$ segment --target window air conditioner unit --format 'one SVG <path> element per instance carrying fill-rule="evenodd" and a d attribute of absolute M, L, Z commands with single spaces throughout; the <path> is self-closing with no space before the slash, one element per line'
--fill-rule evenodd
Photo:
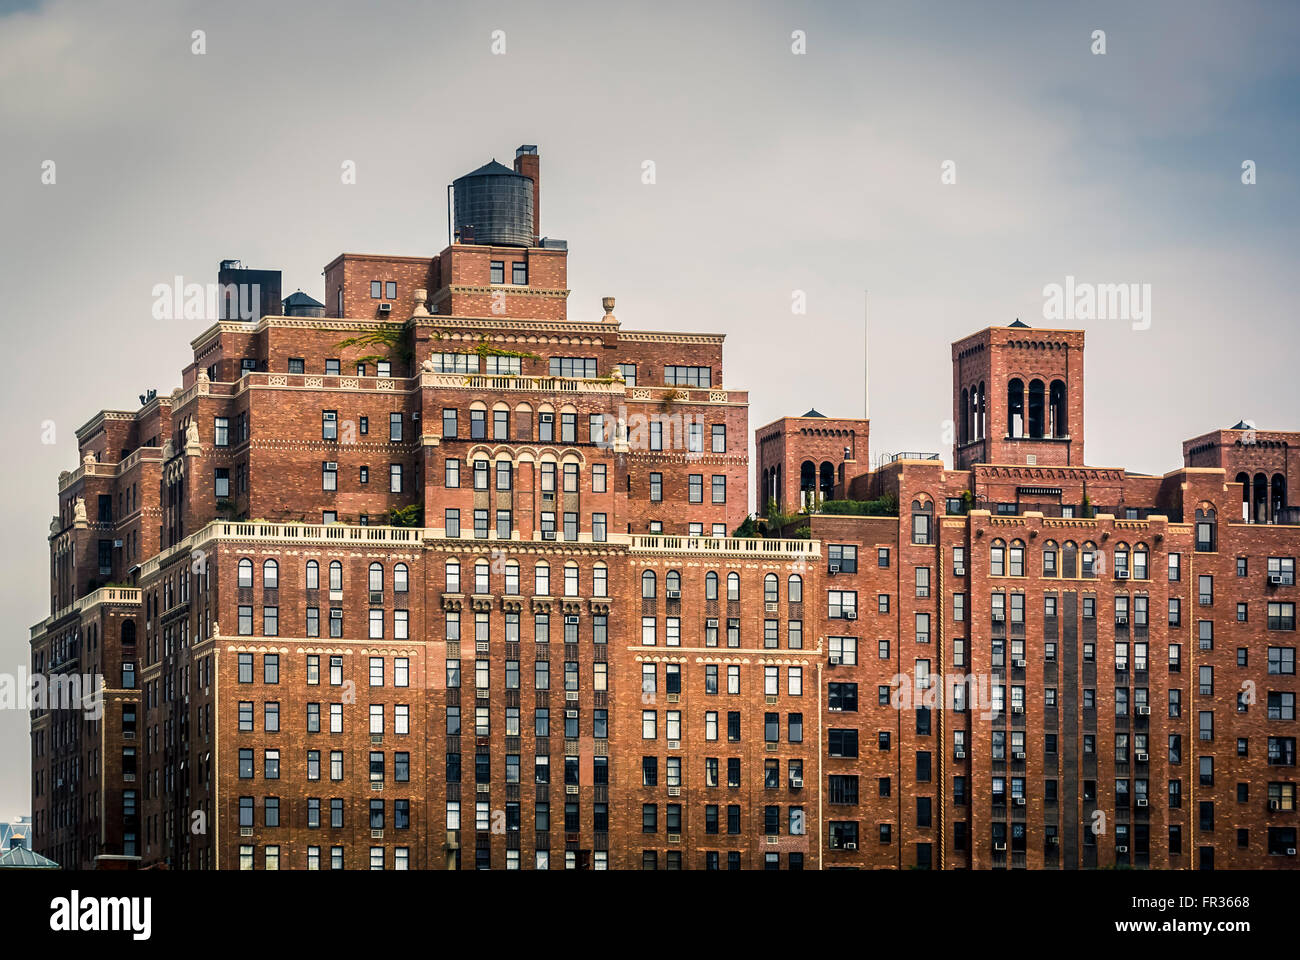
<path fill-rule="evenodd" d="M 680 740 L 670 740 L 667 744 L 669 750 L 679 750 L 681 745 Z"/>
<path fill-rule="evenodd" d="M 1138 752 L 1135 756 L 1137 762 L 1144 763 L 1148 761 L 1148 754 L 1144 752 Z"/>
<path fill-rule="evenodd" d="M 1280 810 L 1281 806 L 1280 800 L 1273 799 L 1269 801 L 1269 809 L 1275 811 Z"/>
<path fill-rule="evenodd" d="M 567 625 L 577 625 L 579 622 L 579 617 L 575 615 L 566 615 L 563 622 Z"/>
<path fill-rule="evenodd" d="M 838 666 L 841 662 L 841 657 L 832 654 L 829 658 L 829 666 Z"/>
<path fill-rule="evenodd" d="M 765 612 L 770 613 L 776 613 L 779 609 L 779 604 L 776 602 L 765 602 Z"/>
<path fill-rule="evenodd" d="M 829 564 L 829 575 L 835 575 L 839 573 L 841 568 L 839 564 Z"/>
<path fill-rule="evenodd" d="M 488 642 L 476 642 L 476 653 L 486 653 L 490 652 L 490 646 Z"/>
<path fill-rule="evenodd" d="M 958 566 L 954 568 L 954 576 L 966 576 L 965 566 Z"/>
<path fill-rule="evenodd" d="M 490 792 L 490 784 L 486 783 L 480 783 L 476 785 L 476 792 L 486 794 Z"/>
<path fill-rule="evenodd" d="M 579 697 L 579 693 L 576 691 L 567 691 L 565 695 L 566 701 L 578 701 Z"/>
<path fill-rule="evenodd" d="M 1129 622 L 1127 616 L 1116 616 L 1116 625 L 1125 625 Z"/>
<path fill-rule="evenodd" d="M 383 593 L 373 591 L 369 593 L 370 599 L 370 603 L 374 604 L 383 602 Z"/>
<path fill-rule="evenodd" d="M 1026 798 L 1022 796 L 1018 797 L 1014 797 L 1016 805 L 1026 805 Z"/>
<path fill-rule="evenodd" d="M 680 797 L 681 793 L 681 789 L 680 786 L 669 786 L 668 789 L 668 797 Z"/>
<path fill-rule="evenodd" d="M 803 781 L 802 777 L 790 777 L 790 786 L 794 789 L 803 789 Z"/>
<path fill-rule="evenodd" d="M 1137 708 L 1137 714 L 1144 716 L 1150 714 L 1150 709 L 1149 705 L 1139 705 Z"/>
<path fill-rule="evenodd" d="M 249 837 L 253 836 L 253 827 L 240 827 L 240 835 L 243 837 Z"/>
<path fill-rule="evenodd" d="M 1019 751 L 1014 753 L 1014 759 L 1018 761 L 1022 761 L 1026 759 L 1026 755 L 1024 751 Z"/>
<path fill-rule="evenodd" d="M 843 849 L 852 851 L 857 849 L 857 843 L 850 841 L 843 844 Z"/>
<path fill-rule="evenodd" d="M 1006 851 L 1006 842 L 994 842 L 994 851 Z"/>
<path fill-rule="evenodd" d="M 1024 707 L 1020 704 L 1012 704 L 1012 712 L 1016 714 L 1020 714 L 1024 712 Z"/>
<path fill-rule="evenodd" d="M 1026 667 L 1026 659 L 1016 659 L 1012 661 L 1014 667 L 1022 669 Z"/>
<path fill-rule="evenodd" d="M 1054 835 L 1048 838 L 1049 844 L 1054 846 L 1059 845 L 1059 836 Z"/>
<path fill-rule="evenodd" d="M 392 304 L 387 302 L 379 303 L 379 312 L 387 313 L 392 311 Z"/>
<path fill-rule="evenodd" d="M 113 543 L 114 547 L 115 548 L 119 549 L 123 547 L 123 539 L 115 539 Z"/>
<path fill-rule="evenodd" d="M 681 599 L 681 590 L 667 590 L 666 593 L 667 599 Z"/>
<path fill-rule="evenodd" d="M 1280 575 L 1275 575 L 1271 574 L 1269 577 L 1269 583 L 1273 585 L 1280 585 L 1284 582 L 1284 578 Z"/>
<path fill-rule="evenodd" d="M 542 531 L 542 540 L 556 540 L 556 532 L 552 530 Z"/>
<path fill-rule="evenodd" d="M 1128 854 L 1128 845 L 1118 845 L 1116 848 L 1116 852 L 1119 854 Z"/>
<path fill-rule="evenodd" d="M 954 751 L 954 758 L 958 760 L 964 760 L 966 755 L 964 750 L 958 749 Z"/>
<path fill-rule="evenodd" d="M 570 784 L 565 786 L 565 790 L 566 794 L 570 795 L 574 795 L 578 794 L 579 790 L 578 785 Z"/>
<path fill-rule="evenodd" d="M 1297 851 L 1296 852 L 1296 848 L 1287 848 L 1286 853 L 1289 856 L 1295 856 Z"/>
<path fill-rule="evenodd" d="M 540 413 L 540 422 L 545 423 L 554 423 L 554 413 Z"/>
<path fill-rule="evenodd" d="M 991 616 L 993 622 L 1003 622 L 1005 619 L 1005 614 L 1001 613 L 994 612 Z"/>
<path fill-rule="evenodd" d="M 854 608 L 853 610 L 848 610 L 844 612 L 844 618 L 846 619 L 853 620 L 857 619 L 857 612 Z"/>
<path fill-rule="evenodd" d="M 1136 802 L 1138 807 L 1147 807 L 1149 802 L 1147 797 L 1139 797 Z"/>
<path fill-rule="evenodd" d="M 1128 579 L 1130 575 L 1129 571 L 1125 569 L 1121 569 L 1116 571 L 1116 575 L 1117 579 Z"/>
<path fill-rule="evenodd" d="M 371 829 L 371 839 L 383 839 L 384 833 L 383 829 Z"/>
<path fill-rule="evenodd" d="M 411 418 L 413 422 L 418 422 L 421 418 L 421 411 L 413 411 L 411 414 Z"/>

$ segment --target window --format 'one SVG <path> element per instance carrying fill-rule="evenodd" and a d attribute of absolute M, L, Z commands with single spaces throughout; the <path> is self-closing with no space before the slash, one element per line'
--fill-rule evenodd
<path fill-rule="evenodd" d="M 664 385 L 706 388 L 712 386 L 711 376 L 712 372 L 711 367 L 666 365 L 664 369 Z"/>
<path fill-rule="evenodd" d="M 597 377 L 597 361 L 593 358 L 551 357 L 549 361 L 549 372 L 551 377 L 592 378 Z"/>
<path fill-rule="evenodd" d="M 833 574 L 838 573 L 857 573 L 857 547 L 853 545 L 828 544 L 828 571 Z"/>
<path fill-rule="evenodd" d="M 527 285 L 528 281 L 528 270 L 526 261 L 512 261 L 512 284 L 517 285 Z"/>

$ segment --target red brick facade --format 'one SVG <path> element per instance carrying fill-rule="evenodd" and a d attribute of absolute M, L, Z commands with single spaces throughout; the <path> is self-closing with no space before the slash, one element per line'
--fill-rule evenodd
<path fill-rule="evenodd" d="M 430 868 L 755 869 L 1294 865 L 1294 564 L 1299 526 L 1241 522 L 1235 450 L 1156 478 L 1082 465 L 1082 333 L 997 327 L 954 345 L 955 407 L 970 412 L 970 385 L 988 387 L 988 427 L 958 436 L 954 471 L 937 459 L 899 459 L 870 472 L 867 421 L 791 417 L 759 430 L 755 482 L 797 509 L 803 461 L 831 465 L 830 496 L 897 501 L 897 516 L 811 515 L 808 539 L 731 538 L 748 506 L 747 395 L 723 380 L 721 335 L 624 331 L 612 312 L 569 320 L 564 248 L 457 245 L 432 258 L 340 256 L 326 268 L 326 317 L 220 322 L 198 337 L 178 390 L 131 413 L 103 412 L 79 432 L 83 465 L 62 477 L 51 533 L 51 616 L 31 629 L 33 672 L 103 674 L 108 680 L 102 719 L 53 708 L 32 713 L 33 847 L 68 867 L 127 862 L 185 869 Z M 1006 418 L 1009 381 L 1063 385 L 1045 436 L 1018 437 Z M 973 700 L 945 702 L 970 674 Z M 1025 431 L 1041 409 L 1024 394 Z"/>

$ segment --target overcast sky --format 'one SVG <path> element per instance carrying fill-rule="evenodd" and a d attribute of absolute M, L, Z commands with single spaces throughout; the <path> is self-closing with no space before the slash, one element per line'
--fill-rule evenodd
<path fill-rule="evenodd" d="M 75 429 L 101 408 L 133 408 L 147 387 L 170 393 L 202 323 L 152 319 L 152 288 L 177 276 L 207 284 L 223 257 L 284 272 L 285 294 L 299 288 L 324 301 L 321 267 L 341 251 L 431 256 L 446 244 L 445 184 L 494 157 L 508 164 L 521 142 L 540 146 L 542 233 L 569 241 L 570 318 L 599 319 L 601 296 L 614 295 L 627 328 L 726 332 L 726 386 L 751 390 L 750 428 L 814 407 L 831 416 L 862 414 L 864 310 L 870 311 L 872 451 L 939 450 L 951 405 L 950 341 L 991 324 L 1043 323 L 1044 285 L 1066 281 L 1150 284 L 1150 329 L 1122 320 L 1078 321 L 1087 332 L 1086 446 L 1090 463 L 1160 473 L 1179 466 L 1181 440 L 1250 417 L 1262 428 L 1297 428 L 1295 285 L 1297 242 L 1297 8 L 1282 3 L 643 3 L 129 3 L 0 1 L 0 274 L 7 355 L 0 440 L 11 461 L 0 502 L 9 539 L 0 561 L 0 674 L 27 663 L 27 627 L 48 613 L 46 535 L 60 470 L 76 466 Z M 0 710 L 0 819 L 29 811 L 27 716 L 18 710 Z M 356 162 L 356 184 L 341 183 L 341 164 Z M 1257 184 L 1242 184 L 1242 162 L 1254 162 Z M 1105 30 L 1105 55 L 1093 54 L 1093 31 Z M 205 31 L 206 53 L 193 54 L 193 30 Z M 57 443 L 42 444 L 43 422 L 54 421 Z M 805 31 L 806 54 L 792 52 L 793 31 Z M 791 312 L 796 290 L 806 295 L 807 314 Z M 42 164 L 53 160 L 56 183 L 42 184 Z M 505 31 L 505 54 L 492 53 L 495 30 Z M 948 160 L 956 183 L 940 182 Z"/>

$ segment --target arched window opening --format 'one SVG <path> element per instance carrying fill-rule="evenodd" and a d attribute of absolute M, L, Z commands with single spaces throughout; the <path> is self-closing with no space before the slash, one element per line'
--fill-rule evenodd
<path fill-rule="evenodd" d="M 800 475 L 800 509 L 807 509 L 811 500 L 815 496 L 817 480 L 816 475 L 816 466 L 813 461 L 806 460 L 801 464 Z"/>
<path fill-rule="evenodd" d="M 1033 438 L 1042 438 L 1044 434 L 1044 418 L 1045 408 L 1044 385 L 1041 380 L 1036 379 L 1030 382 L 1028 404 L 1028 426 L 1029 436 Z"/>
<path fill-rule="evenodd" d="M 1054 437 L 1064 437 L 1068 435 L 1068 429 L 1066 409 L 1066 393 L 1064 381 L 1056 380 L 1051 383 L 1049 390 L 1049 426 L 1050 435 Z"/>
<path fill-rule="evenodd" d="M 1020 379 L 1014 378 L 1008 383 L 1007 394 L 1007 415 L 1008 435 L 1013 438 L 1020 438 L 1024 436 L 1025 423 L 1024 384 Z"/>
<path fill-rule="evenodd" d="M 820 467 L 820 495 L 823 500 L 833 500 L 835 483 L 835 469 L 833 464 L 828 461 L 823 461 Z"/>

